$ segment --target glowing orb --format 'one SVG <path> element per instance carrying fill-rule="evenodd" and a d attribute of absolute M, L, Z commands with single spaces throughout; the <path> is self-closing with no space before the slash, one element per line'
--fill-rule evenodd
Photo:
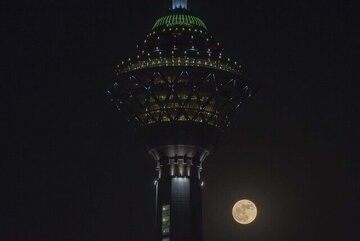
<path fill-rule="evenodd" d="M 252 201 L 244 199 L 235 203 L 232 210 L 232 214 L 235 221 L 241 224 L 249 224 L 254 221 L 257 215 L 257 209 L 255 205 Z"/>

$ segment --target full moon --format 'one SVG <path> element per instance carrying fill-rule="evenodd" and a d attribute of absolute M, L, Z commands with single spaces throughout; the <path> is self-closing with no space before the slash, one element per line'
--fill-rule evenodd
<path fill-rule="evenodd" d="M 255 205 L 252 201 L 244 199 L 235 203 L 232 210 L 232 214 L 235 221 L 241 224 L 249 224 L 254 221 L 257 215 L 257 209 Z"/>

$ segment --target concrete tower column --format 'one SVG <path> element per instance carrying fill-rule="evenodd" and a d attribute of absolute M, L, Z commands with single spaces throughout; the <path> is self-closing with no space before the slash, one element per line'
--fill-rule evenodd
<path fill-rule="evenodd" d="M 157 241 L 202 241 L 202 182 L 200 176 L 201 168 L 201 164 L 207 156 L 207 151 L 196 147 L 187 146 L 177 147 L 169 146 L 165 148 L 159 148 L 153 149 L 151 155 L 158 158 L 156 168 L 158 172 L 158 178 L 156 182 L 156 201 L 157 199 L 156 213 Z M 169 155 L 171 153 L 176 155 Z"/>

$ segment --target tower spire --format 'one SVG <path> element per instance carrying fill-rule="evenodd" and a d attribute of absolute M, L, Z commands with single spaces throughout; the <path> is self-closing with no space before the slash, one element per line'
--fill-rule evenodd
<path fill-rule="evenodd" d="M 188 9 L 187 2 L 187 0 L 172 0 L 172 10 L 179 9 Z"/>

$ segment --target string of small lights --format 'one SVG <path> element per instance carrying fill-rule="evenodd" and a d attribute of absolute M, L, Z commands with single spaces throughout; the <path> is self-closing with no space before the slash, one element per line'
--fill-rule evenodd
<path fill-rule="evenodd" d="M 229 125 L 233 110 L 239 107 L 243 99 L 247 98 L 250 92 L 246 84 L 242 80 L 242 66 L 235 61 L 224 55 L 224 50 L 221 45 L 209 32 L 201 19 L 192 15 L 187 9 L 175 9 L 165 16 L 158 19 L 151 30 L 142 41 L 136 45 L 136 55 L 116 66 L 115 72 L 119 81 L 115 82 L 113 90 L 108 92 L 119 109 L 128 110 L 129 114 L 129 121 L 136 126 L 144 126 L 162 122 L 194 122 L 206 124 L 223 129 Z M 204 98 L 212 100 L 203 102 Z M 185 92 L 178 88 L 187 89 Z M 189 90 L 187 86 L 192 86 Z"/>
<path fill-rule="evenodd" d="M 210 68 L 227 71 L 233 73 L 241 73 L 241 67 L 235 68 L 227 64 L 222 63 L 222 62 L 209 59 L 199 59 L 187 57 L 177 57 L 173 56 L 170 58 L 162 58 L 150 59 L 139 61 L 131 62 L 130 60 L 127 65 L 123 66 L 118 65 L 116 69 L 116 74 L 119 74 L 142 69 L 148 68 L 163 67 L 186 66 L 199 67 Z"/>
<path fill-rule="evenodd" d="M 134 58 L 130 58 L 126 61 L 122 61 L 120 65 L 117 66 L 116 71 L 117 74 L 124 73 L 145 68 L 151 68 L 173 66 L 189 66 L 210 68 L 227 71 L 240 74 L 242 71 L 241 65 L 238 65 L 237 61 L 233 61 L 229 58 L 224 57 L 223 53 L 223 49 L 219 43 L 204 29 L 200 29 L 192 26 L 188 28 L 179 26 L 175 27 L 171 27 L 161 28 L 155 26 L 162 26 L 159 24 L 155 24 L 154 30 L 148 34 L 145 40 L 140 44 L 136 45 L 137 54 Z"/>

